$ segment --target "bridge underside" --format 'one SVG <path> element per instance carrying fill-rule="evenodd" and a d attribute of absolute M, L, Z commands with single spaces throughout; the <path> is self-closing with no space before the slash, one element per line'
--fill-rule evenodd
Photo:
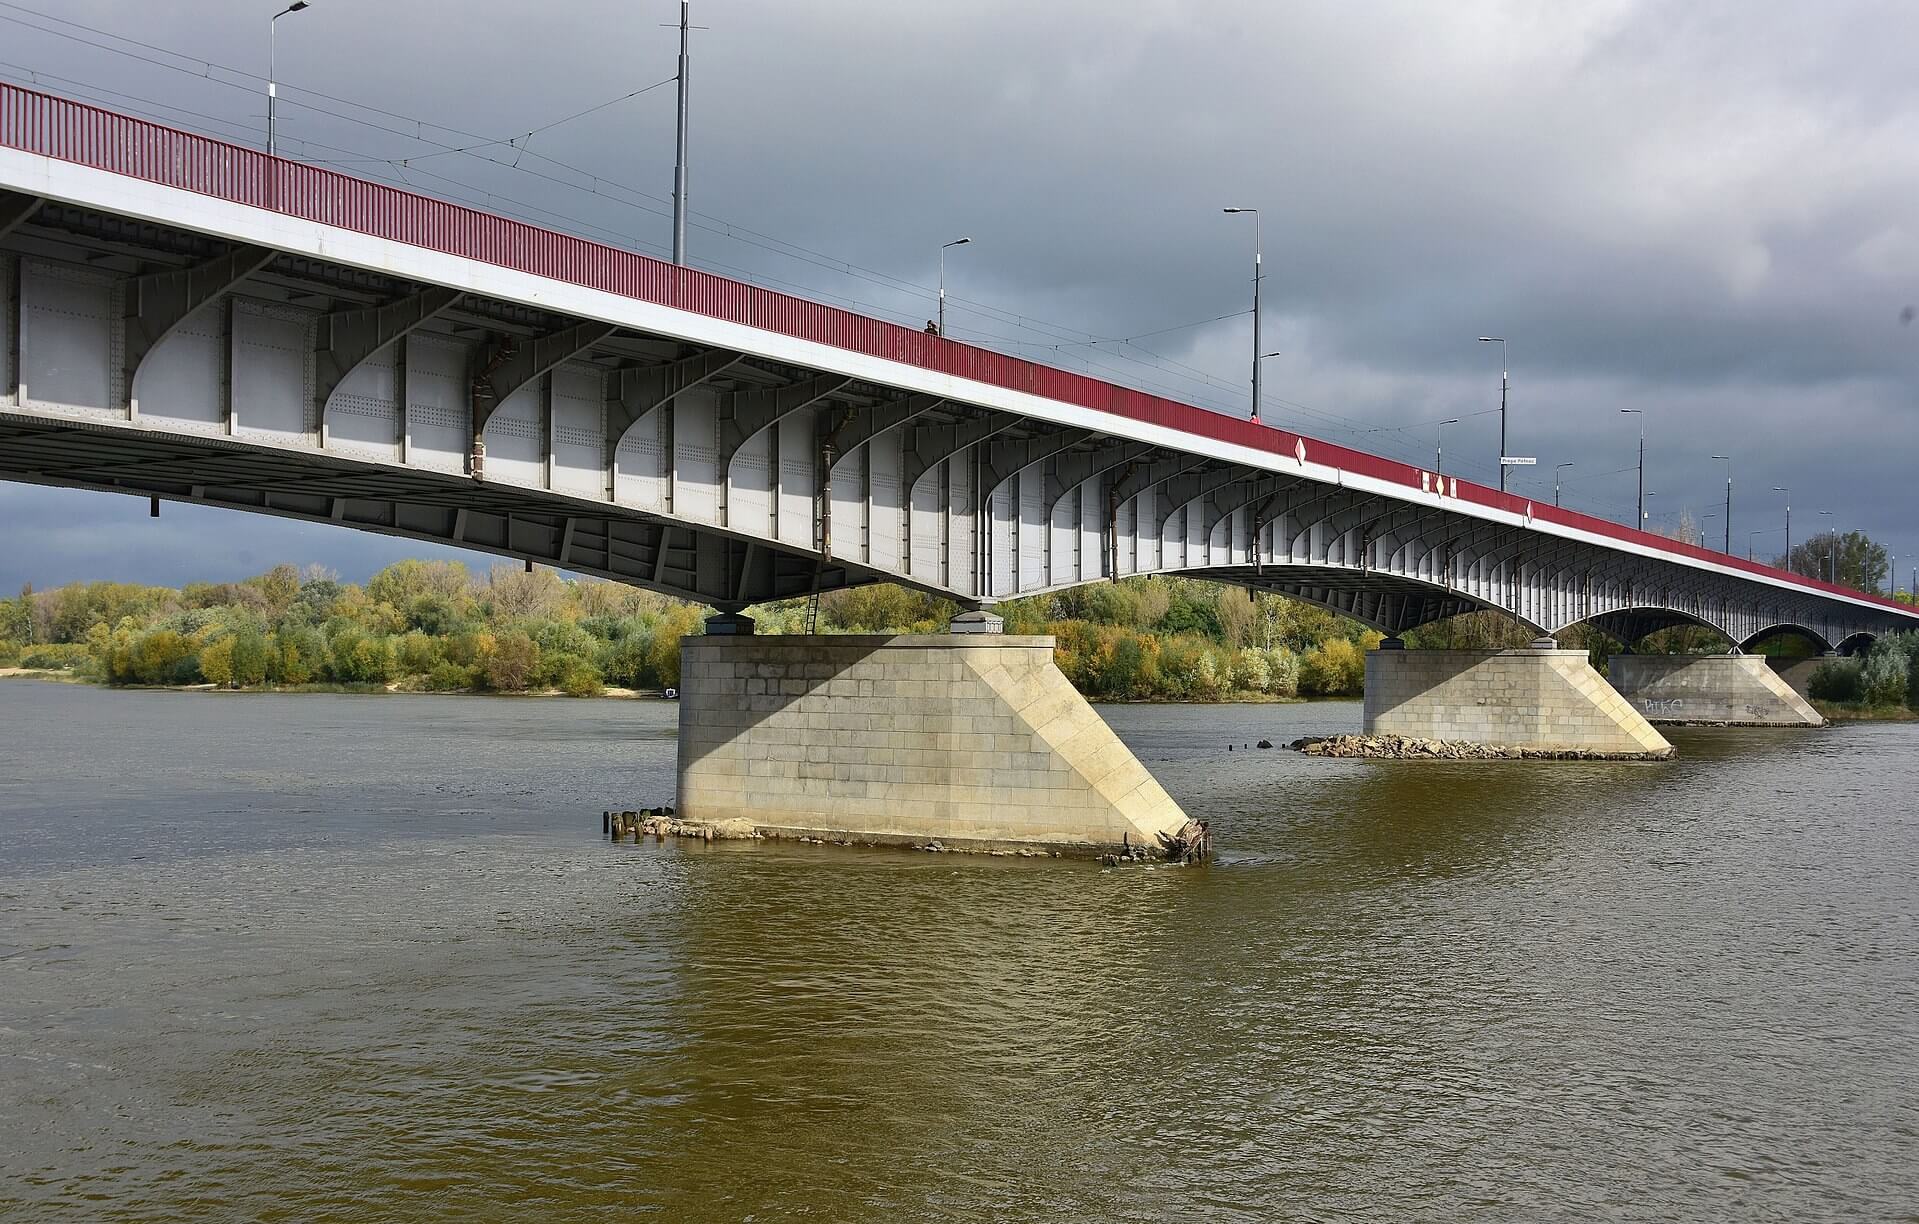
<path fill-rule="evenodd" d="M 720 532 L 514 487 L 492 487 L 459 477 L 206 438 L 186 438 L 0 412 L 0 479 L 135 495 L 241 510 L 472 549 L 611 579 L 716 606 L 736 606 L 879 581 L 872 573 L 783 552 Z"/>

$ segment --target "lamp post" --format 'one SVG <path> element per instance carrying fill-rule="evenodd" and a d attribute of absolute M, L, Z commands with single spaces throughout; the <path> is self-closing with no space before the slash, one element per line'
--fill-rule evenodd
<path fill-rule="evenodd" d="M 1748 561 L 1754 560 L 1754 546 L 1753 542 L 1757 535 L 1769 533 L 1770 529 L 1754 529 L 1749 531 Z"/>
<path fill-rule="evenodd" d="M 971 243 L 970 237 L 961 237 L 941 245 L 939 252 L 937 333 L 944 338 L 945 332 L 945 316 L 946 296 L 944 286 L 944 251 L 949 248 Z"/>
<path fill-rule="evenodd" d="M 1787 495 L 1785 510 L 1785 566 L 1789 571 L 1791 567 L 1790 500 L 1788 487 L 1774 486 L 1771 490 Z"/>
<path fill-rule="evenodd" d="M 1732 477 L 1731 460 L 1729 456 L 1721 455 L 1713 455 L 1712 459 L 1725 461 L 1727 465 L 1724 515 L 1725 519 L 1725 552 L 1730 554 L 1731 523 Z"/>
<path fill-rule="evenodd" d="M 1502 366 L 1500 410 L 1499 478 L 1500 492 L 1505 493 L 1507 485 L 1507 410 L 1509 379 L 1509 364 L 1507 356 L 1507 342 L 1504 337 L 1483 336 L 1478 338 L 1481 343 L 1496 343 L 1500 345 Z"/>
<path fill-rule="evenodd" d="M 1561 478 L 1562 470 L 1576 464 L 1572 461 L 1555 464 L 1554 477 L 1554 504 L 1557 508 L 1561 503 Z"/>
<path fill-rule="evenodd" d="M 1831 577 L 1827 580 L 1836 586 L 1837 558 L 1837 547 L 1836 524 L 1829 522 L 1828 526 L 1829 546 L 1829 560 L 1828 571 Z M 1834 512 L 1827 510 L 1819 510 L 1818 515 L 1830 519 L 1834 519 Z"/>
<path fill-rule="evenodd" d="M 1716 511 L 1702 513 L 1699 522 L 1699 529 L 1700 539 L 1696 542 L 1703 547 L 1705 525 L 1712 517 L 1719 517 L 1721 512 Z"/>
<path fill-rule="evenodd" d="M 1645 499 L 1648 495 L 1644 486 L 1645 464 L 1645 439 L 1642 409 L 1632 408 L 1620 409 L 1622 414 L 1640 415 L 1638 453 L 1638 511 L 1640 524 L 1643 528 L 1646 516 Z"/>
<path fill-rule="evenodd" d="M 275 125 L 277 106 L 277 21 L 281 17 L 304 10 L 309 7 L 308 0 L 295 0 L 290 5 L 273 15 L 269 23 L 269 37 L 270 49 L 267 100 L 267 128 L 266 151 L 270 157 L 276 154 L 276 140 Z"/>
<path fill-rule="evenodd" d="M 1436 442 L 1434 475 L 1442 474 L 1443 442 L 1443 431 L 1446 426 L 1460 423 L 1460 418 L 1450 418 L 1436 423 Z"/>
<path fill-rule="evenodd" d="M 1222 211 L 1227 214 L 1250 214 L 1254 216 L 1255 234 L 1255 256 L 1253 286 L 1253 346 L 1251 419 L 1258 421 L 1262 399 L 1261 348 L 1261 282 L 1263 278 L 1263 246 L 1258 208 L 1226 207 Z"/>

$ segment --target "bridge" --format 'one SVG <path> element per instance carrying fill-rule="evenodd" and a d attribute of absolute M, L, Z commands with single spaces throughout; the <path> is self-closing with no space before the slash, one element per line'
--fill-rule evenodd
<path fill-rule="evenodd" d="M 1675 624 L 1710 626 L 1738 652 L 1783 633 L 1843 651 L 1919 620 L 1903 605 L 1344 447 L 43 93 L 0 85 L 0 478 L 188 501 L 466 547 L 626 582 L 715 606 L 714 637 L 750 634 L 750 604 L 888 580 L 942 595 L 970 610 L 955 629 L 992 629 L 995 601 L 1146 573 L 1202 577 L 1307 600 L 1395 634 L 1470 610 L 1500 609 L 1542 635 L 1588 623 L 1628 643 Z M 702 736 L 756 698 L 794 697 L 776 676 L 740 674 L 706 642 L 690 652 L 681 789 L 704 759 L 751 776 L 727 752 L 779 718 L 750 718 L 701 750 Z M 1374 700 L 1423 667 L 1383 652 L 1369 660 L 1368 724 L 1439 730 L 1459 726 L 1455 676 Z M 1135 763 L 1105 780 L 1115 741 L 1080 725 L 1094 761 L 1064 766 L 1084 791 L 1119 788 L 1160 815 L 1131 826 L 1160 828 L 1171 804 Z M 1063 719 L 1049 664 L 981 662 L 979 708 L 1009 702 L 1006 683 Z M 894 662 L 877 642 L 864 660 L 791 661 L 825 689 L 863 667 L 948 674 L 945 662 Z M 979 640 L 951 647 L 968 660 L 1022 646 Z M 1635 723 L 1618 743 L 1656 751 L 1665 741 Z M 1050 779 L 1063 758 L 1056 744 L 1027 763 Z M 893 778 L 829 778 L 883 792 Z M 758 713 L 805 718 L 774 702 Z M 1588 682 L 1564 659 L 1567 685 Z"/>

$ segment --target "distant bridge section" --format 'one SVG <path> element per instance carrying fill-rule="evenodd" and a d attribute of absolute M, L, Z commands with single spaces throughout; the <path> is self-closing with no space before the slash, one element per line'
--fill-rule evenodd
<path fill-rule="evenodd" d="M 727 609 L 879 581 L 902 582 L 973 606 L 1141 573 L 1199 576 L 1310 600 L 1394 634 L 1465 611 L 1499 608 L 1545 634 L 1589 622 L 1629 642 L 1667 625 L 1706 624 L 1742 646 L 1789 631 L 1831 648 L 1919 622 L 1910 608 L 1389 460 L 590 242 L 10 85 L 0 91 L 0 478 L 191 501 L 473 548 L 595 574 Z"/>

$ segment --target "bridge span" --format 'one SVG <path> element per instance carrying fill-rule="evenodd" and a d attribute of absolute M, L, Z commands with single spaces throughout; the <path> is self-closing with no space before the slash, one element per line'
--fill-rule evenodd
<path fill-rule="evenodd" d="M 905 582 L 982 613 L 997 600 L 1137 574 L 1193 575 L 1309 600 L 1394 634 L 1466 611 L 1498 608 L 1545 635 L 1588 622 L 1629 643 L 1672 624 L 1710 625 L 1738 648 L 1787 632 L 1833 650 L 1919 621 L 1902 605 L 1293 433 L 16 86 L 0 87 L 0 478 L 190 501 L 474 548 L 631 583 L 737 612 L 754 603 L 881 581 Z M 1059 692 L 1028 659 L 987 661 L 973 642 L 982 718 L 1066 718 Z M 1157 811 L 1127 827 L 1163 831 L 1171 802 L 1132 761 L 1129 795 L 1088 801 Z M 1091 755 L 1065 770 L 1098 794 L 1114 741 L 1077 724 Z M 765 686 L 714 662 L 715 695 L 766 698 Z M 896 775 L 827 779 L 883 798 Z M 1056 743 L 1027 763 L 1048 778 L 1064 758 Z"/>

